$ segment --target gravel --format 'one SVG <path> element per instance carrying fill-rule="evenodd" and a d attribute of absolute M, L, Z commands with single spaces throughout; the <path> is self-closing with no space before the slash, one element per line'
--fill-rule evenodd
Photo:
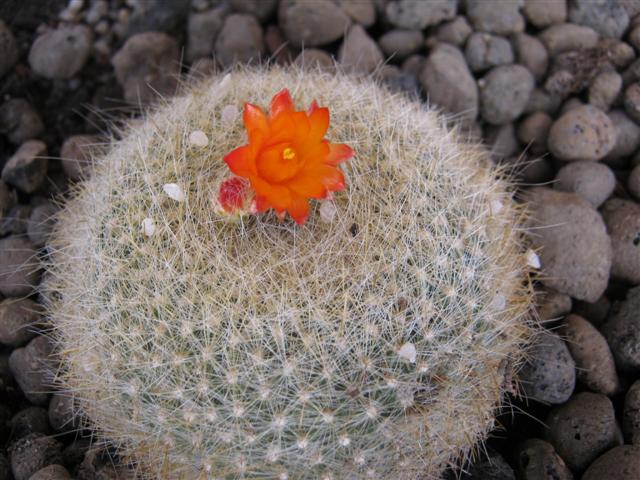
<path fill-rule="evenodd" d="M 281 0 L 278 13 L 280 25 L 285 35 L 294 47 L 313 47 L 325 45 L 341 38 L 351 23 L 349 16 L 333 2 L 329 0 L 316 0 L 312 2 L 306 2 L 299 0 Z"/>
<path fill-rule="evenodd" d="M 428 2 L 417 2 L 413 0 L 396 0 L 388 2 L 385 9 L 386 18 L 393 26 L 408 29 L 416 29 L 421 30 L 429 26 L 437 25 L 443 21 L 452 19 L 456 16 L 458 0 L 431 0 Z"/>
<path fill-rule="evenodd" d="M 491 124 L 498 125 L 513 121 L 524 111 L 535 84 L 533 76 L 526 68 L 520 65 L 506 65 L 493 68 L 487 75 L 480 80 L 480 113 L 484 120 Z"/>
<path fill-rule="evenodd" d="M 31 434 L 19 440 L 10 446 L 9 450 L 11 459 L 11 467 L 15 480 L 29 480 L 36 472 L 49 465 L 62 463 L 61 444 L 53 438 L 39 434 Z"/>
<path fill-rule="evenodd" d="M 48 31 L 40 35 L 34 42 L 29 53 L 29 64 L 35 73 L 49 79 L 69 79 L 79 73 L 89 58 L 93 37 L 91 29 L 82 25 L 64 26 L 57 29 Z"/>
<path fill-rule="evenodd" d="M 602 208 L 602 215 L 608 230 L 612 245 L 613 255 L 611 274 L 613 278 L 636 285 L 640 283 L 640 205 L 632 201 L 615 198 L 608 201 Z"/>
<path fill-rule="evenodd" d="M 404 60 L 412 54 L 418 51 L 422 46 L 424 39 L 422 32 L 418 30 L 411 30 L 395 29 L 386 33 L 379 38 L 378 42 L 382 51 L 386 57 L 392 57 L 396 60 L 400 61 Z"/>
<path fill-rule="evenodd" d="M 520 13 L 519 8 L 520 0 L 466 0 L 466 12 L 469 20 L 476 30 L 501 35 L 506 35 L 523 32 L 524 28 L 524 19 Z"/>
<path fill-rule="evenodd" d="M 37 138 L 44 132 L 44 125 L 39 114 L 26 99 L 20 98 L 14 98 L 3 103 L 0 107 L 0 134 L 4 134 L 11 143 L 18 145 L 24 143 L 25 141 Z"/>
<path fill-rule="evenodd" d="M 8 298 L 0 301 L 0 344 L 8 345 L 14 347 L 19 347 L 24 345 L 30 341 L 36 334 L 37 328 L 41 321 L 42 310 L 38 304 L 32 300 L 27 298 L 20 298 L 18 299 Z"/>
<path fill-rule="evenodd" d="M 615 186 L 615 176 L 612 170 L 604 164 L 595 162 L 571 162 L 560 169 L 555 178 L 553 186 L 555 190 L 576 193 L 582 197 L 597 208 L 613 193 Z"/>
<path fill-rule="evenodd" d="M 35 405 L 47 405 L 52 388 L 51 384 L 52 376 L 50 355 L 52 347 L 47 338 L 43 336 L 38 336 L 29 342 L 26 346 L 13 350 L 9 358 L 9 366 L 12 374 L 28 400 Z"/>
<path fill-rule="evenodd" d="M 45 143 L 39 140 L 28 140 L 19 147 L 19 148 L 3 167 L 1 175 L 3 181 L 26 193 L 33 193 L 41 186 L 45 178 L 48 164 L 47 153 L 47 147 Z"/>
<path fill-rule="evenodd" d="M 640 446 L 634 445 L 623 445 L 612 449 L 597 459 L 587 470 L 581 480 L 601 480 L 607 478 L 618 480 L 635 480 L 640 470 Z"/>
<path fill-rule="evenodd" d="M 195 13 L 189 14 L 187 29 L 187 41 L 186 60 L 192 62 L 199 58 L 210 56 L 213 54 L 215 40 L 222 28 L 227 10 L 224 5 L 204 12 Z"/>
<path fill-rule="evenodd" d="M 640 345 L 640 316 L 637 314 L 640 309 L 640 287 L 635 287 L 628 290 L 625 300 L 615 302 L 606 323 L 600 328 L 608 342 L 616 361 L 616 366 L 623 371 L 634 371 L 636 372 L 640 370 L 640 350 L 637 345 Z"/>
<path fill-rule="evenodd" d="M 265 45 L 263 39 L 263 32 L 260 25 L 252 15 L 242 14 L 234 14 L 226 17 L 222 29 L 218 35 L 215 44 L 215 51 L 216 57 L 223 67 L 230 67 L 236 62 L 247 63 L 258 62 L 265 51 Z"/>
<path fill-rule="evenodd" d="M 30 241 L 21 236 L 14 235 L 0 239 L 0 293 L 8 297 L 18 297 L 30 294 L 33 288 L 37 283 L 39 278 L 39 264 L 36 255 L 36 251 Z"/>
<path fill-rule="evenodd" d="M 562 24 L 556 24 L 549 27 L 539 34 L 539 38 L 546 47 L 549 54 L 552 57 L 564 52 L 596 47 L 599 37 L 597 32 L 588 27 L 567 23 Z"/>
<path fill-rule="evenodd" d="M 353 25 L 346 35 L 338 53 L 338 60 L 343 67 L 345 71 L 356 74 L 365 74 L 373 72 L 384 60 L 384 56 L 380 48 L 377 44 L 366 32 L 361 25 Z"/>
<path fill-rule="evenodd" d="M 517 446 L 515 455 L 516 457 L 518 478 L 525 480 L 574 480 L 571 472 L 562 459 L 557 453 L 551 444 L 541 439 L 533 438 L 523 442 Z"/>
<path fill-rule="evenodd" d="M 543 28 L 555 24 L 564 23 L 567 17 L 567 2 L 564 0 L 553 1 L 545 0 L 524 0 L 523 12 L 529 22 L 538 28 Z"/>
<path fill-rule="evenodd" d="M 636 380 L 630 387 L 625 397 L 623 415 L 623 429 L 626 440 L 632 444 L 640 446 L 640 380 Z"/>

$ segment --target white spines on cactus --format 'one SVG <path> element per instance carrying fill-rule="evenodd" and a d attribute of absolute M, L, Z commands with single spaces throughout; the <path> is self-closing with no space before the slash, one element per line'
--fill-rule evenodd
<path fill-rule="evenodd" d="M 511 200 L 508 182 L 501 178 L 482 149 L 461 140 L 437 112 L 368 81 L 316 72 L 253 69 L 238 71 L 197 84 L 126 131 L 106 155 L 96 158 L 94 169 L 59 216 L 45 290 L 62 367 L 59 380 L 99 435 L 135 464 L 142 477 L 169 479 L 436 479 L 446 467 L 464 459 L 491 428 L 505 388 L 505 373 L 520 361 L 522 345 L 532 331 L 526 317 L 530 301 L 526 256 L 520 244 L 521 209 Z M 217 188 L 229 174 L 222 157 L 247 141 L 240 112 L 245 101 L 266 107 L 272 96 L 286 86 L 300 109 L 315 99 L 332 113 L 328 140 L 349 144 L 357 154 L 343 167 L 347 187 L 329 200 L 315 201 L 305 226 L 278 220 L 273 212 L 230 219 L 216 209 Z"/>

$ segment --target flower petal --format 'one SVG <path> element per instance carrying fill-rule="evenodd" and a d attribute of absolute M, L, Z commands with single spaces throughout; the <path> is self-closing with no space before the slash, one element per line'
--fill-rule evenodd
<path fill-rule="evenodd" d="M 337 144 L 329 143 L 329 154 L 324 160 L 326 164 L 333 165 L 337 165 L 342 162 L 347 160 L 353 156 L 354 152 L 348 145 L 344 144 Z"/>
<path fill-rule="evenodd" d="M 270 108 L 269 117 L 272 119 L 278 115 L 285 112 L 290 112 L 294 111 L 294 106 L 288 89 L 284 88 L 273 97 L 272 102 Z"/>
<path fill-rule="evenodd" d="M 319 108 L 318 104 L 316 100 L 313 100 L 310 105 L 307 111 L 307 115 L 310 116 L 315 110 Z"/>
<path fill-rule="evenodd" d="M 326 188 L 321 178 L 315 172 L 303 171 L 299 175 L 287 182 L 288 187 L 296 194 L 309 198 L 313 198 L 320 199 L 326 197 Z"/>
<path fill-rule="evenodd" d="M 243 112 L 243 121 L 249 137 L 249 143 L 255 143 L 258 132 L 263 138 L 268 134 L 268 121 L 262 109 L 250 103 L 246 103 Z"/>
<path fill-rule="evenodd" d="M 260 200 L 259 201 L 259 209 L 265 203 L 279 212 L 286 210 L 290 204 L 292 195 L 288 188 L 281 185 L 269 183 L 257 176 L 250 179 L 251 184 Z"/>
<path fill-rule="evenodd" d="M 242 177 L 247 177 L 255 173 L 255 162 L 251 154 L 253 149 L 248 145 L 243 146 L 235 149 L 224 157 L 224 161 L 235 175 Z"/>
<path fill-rule="evenodd" d="M 298 225 L 303 225 L 306 221 L 309 215 L 309 205 L 307 199 L 293 194 L 290 205 L 287 207 L 287 211 Z"/>
<path fill-rule="evenodd" d="M 330 120 L 330 116 L 328 108 L 322 107 L 324 108 L 316 108 L 313 112 L 309 117 L 310 128 L 308 134 L 309 139 L 313 141 L 319 141 L 323 138 L 326 133 L 329 126 Z"/>
<path fill-rule="evenodd" d="M 298 176 L 291 180 L 288 184 L 292 190 L 296 188 L 295 185 L 299 182 L 305 187 L 309 188 L 311 192 L 312 185 L 311 180 L 315 179 L 321 183 L 327 189 L 331 191 L 336 191 L 341 190 L 345 187 L 344 176 L 341 170 L 333 166 L 325 164 L 318 164 L 306 169 Z M 326 193 L 319 197 L 312 195 L 308 195 L 314 198 L 324 198 Z M 317 191 L 312 192 L 317 194 Z"/>

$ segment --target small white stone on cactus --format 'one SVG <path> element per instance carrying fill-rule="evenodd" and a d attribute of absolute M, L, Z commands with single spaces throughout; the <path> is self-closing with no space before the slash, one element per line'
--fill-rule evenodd
<path fill-rule="evenodd" d="M 156 227 L 155 222 L 152 218 L 146 217 L 141 223 L 141 227 L 143 234 L 149 237 L 153 236 L 156 230 Z"/>
<path fill-rule="evenodd" d="M 230 124 L 236 122 L 237 118 L 238 118 L 239 114 L 238 108 L 234 105 L 227 105 L 221 109 L 221 122 Z"/>
<path fill-rule="evenodd" d="M 409 361 L 411 363 L 415 363 L 417 354 L 416 349 L 414 343 L 408 342 L 401 346 L 397 354 L 402 358 Z"/>
<path fill-rule="evenodd" d="M 536 269 L 540 269 L 541 267 L 541 263 L 540 258 L 534 250 L 530 249 L 526 252 L 526 257 L 527 263 L 530 267 Z"/>
<path fill-rule="evenodd" d="M 189 136 L 189 141 L 190 145 L 197 147 L 205 147 L 209 144 L 209 140 L 205 132 L 200 130 L 196 130 L 191 132 Z"/>
<path fill-rule="evenodd" d="M 163 185 L 163 190 L 166 194 L 168 196 L 172 199 L 178 202 L 183 202 L 186 197 L 182 187 L 175 183 L 169 183 Z"/>
<path fill-rule="evenodd" d="M 324 200 L 326 201 L 321 202 L 320 209 L 319 208 L 320 213 L 320 217 L 323 221 L 328 223 L 332 222 L 337 212 L 337 210 L 334 202 L 329 200 Z"/>

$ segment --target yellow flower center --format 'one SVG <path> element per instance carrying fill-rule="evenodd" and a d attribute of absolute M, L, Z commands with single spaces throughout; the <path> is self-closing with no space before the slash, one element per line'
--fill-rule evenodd
<path fill-rule="evenodd" d="M 282 158 L 286 160 L 291 160 L 295 158 L 296 157 L 296 153 L 295 152 L 292 148 L 288 147 L 284 149 L 282 153 Z"/>

